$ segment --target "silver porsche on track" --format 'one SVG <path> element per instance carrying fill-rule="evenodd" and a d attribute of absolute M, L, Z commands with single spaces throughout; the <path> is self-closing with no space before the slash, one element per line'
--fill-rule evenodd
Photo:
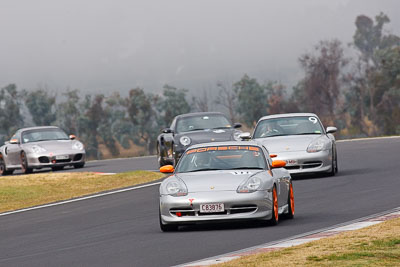
<path fill-rule="evenodd" d="M 57 127 L 51 126 L 24 128 L 17 131 L 10 140 L 0 147 L 0 174 L 5 175 L 12 174 L 14 170 L 21 169 L 25 173 L 30 173 L 35 169 L 39 169 L 48 167 L 54 170 L 59 170 L 68 165 L 78 168 L 84 167 L 85 163 L 85 151 L 84 146 L 81 142 L 76 140 L 74 135 L 68 136 L 64 131 Z"/>
<path fill-rule="evenodd" d="M 291 174 L 312 173 L 324 172 L 334 176 L 338 170 L 336 144 L 334 136 L 331 134 L 338 130 L 334 127 L 327 127 L 325 130 L 318 116 L 312 113 L 291 113 L 285 114 L 273 115 L 262 117 L 257 124 L 254 132 L 252 138 L 260 142 L 267 148 L 271 155 L 275 154 L 277 159 L 286 161 L 286 168 Z"/>
<path fill-rule="evenodd" d="M 290 218 L 294 217 L 294 198 L 291 177 L 288 171 L 282 167 L 286 165 L 284 161 L 272 161 L 265 147 L 254 141 L 231 141 L 194 145 L 186 150 L 175 169 L 172 165 L 167 165 L 160 168 L 160 172 L 173 173 L 170 177 L 164 180 L 160 186 L 160 213 L 159 218 L 161 231 L 170 231 L 177 230 L 179 225 L 207 222 L 242 220 L 260 220 L 273 225 L 278 223 L 280 217 L 284 216 Z"/>

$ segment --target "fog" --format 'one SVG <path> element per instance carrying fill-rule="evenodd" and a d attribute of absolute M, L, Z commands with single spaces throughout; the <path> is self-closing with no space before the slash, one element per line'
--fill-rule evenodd
<path fill-rule="evenodd" d="M 219 80 L 229 82 L 237 81 L 245 73 L 262 81 L 277 80 L 290 87 L 303 76 L 297 60 L 300 55 L 308 51 L 320 40 L 338 38 L 346 45 L 351 42 L 355 29 L 354 22 L 357 15 L 363 14 L 373 17 L 380 12 L 386 13 L 392 21 L 386 29 L 400 36 L 400 0 L 297 0 L 289 1 L 219 0 L 183 1 L 171 0 L 84 0 L 26 0 L 0 0 L 0 88 L 14 82 L 21 89 L 33 89 L 44 87 L 57 92 L 70 88 L 88 92 L 101 92 L 118 91 L 124 94 L 130 89 L 138 86 L 153 92 L 160 92 L 164 84 L 196 90 L 212 87 Z"/>

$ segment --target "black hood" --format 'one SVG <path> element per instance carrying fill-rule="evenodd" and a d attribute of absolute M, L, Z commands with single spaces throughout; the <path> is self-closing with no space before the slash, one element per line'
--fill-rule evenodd
<path fill-rule="evenodd" d="M 180 133 L 175 135 L 174 137 L 176 141 L 174 141 L 180 144 L 179 140 L 182 136 L 186 136 L 190 138 L 191 140 L 190 146 L 191 145 L 201 143 L 217 142 L 234 140 L 233 135 L 234 132 L 238 132 L 237 130 L 230 128 L 226 128 L 228 129 L 210 129 L 195 131 Z"/>

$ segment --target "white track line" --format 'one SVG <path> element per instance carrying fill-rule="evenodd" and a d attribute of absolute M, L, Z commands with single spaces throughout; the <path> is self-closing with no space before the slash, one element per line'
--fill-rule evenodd
<path fill-rule="evenodd" d="M 313 231 L 290 237 L 282 240 L 274 241 L 264 244 L 216 256 L 184 264 L 177 266 L 184 267 L 194 267 L 207 266 L 224 262 L 226 262 L 248 255 L 252 255 L 258 253 L 263 253 L 276 250 L 299 245 L 313 241 L 336 235 L 343 232 L 356 230 L 383 222 L 395 218 L 400 218 L 400 207 L 394 209 L 369 216 L 361 218 L 334 226 Z"/>
<path fill-rule="evenodd" d="M 121 189 L 113 191 L 88 196 L 59 202 L 42 205 L 13 211 L 8 212 L 0 213 L 0 216 L 4 216 L 23 212 L 39 209 L 55 206 L 66 204 L 79 201 L 95 198 L 110 195 L 128 191 L 144 188 L 161 184 L 161 182 L 157 182 L 155 183 L 147 184 L 139 186 Z"/>
<path fill-rule="evenodd" d="M 375 140 L 384 139 L 395 139 L 400 138 L 400 136 L 388 136 L 386 137 L 374 137 L 360 138 L 350 139 L 336 140 L 336 142 L 344 142 L 361 141 Z"/>

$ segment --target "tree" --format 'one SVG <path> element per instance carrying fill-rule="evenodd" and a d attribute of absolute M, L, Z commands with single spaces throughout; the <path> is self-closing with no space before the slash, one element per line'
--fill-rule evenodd
<path fill-rule="evenodd" d="M 0 90 L 0 127 L 1 141 L 3 142 L 11 136 L 17 129 L 23 126 L 24 122 L 23 118 L 21 114 L 21 104 L 20 100 L 22 95 L 19 93 L 15 84 L 10 84 Z"/>
<path fill-rule="evenodd" d="M 81 114 L 79 107 L 79 90 L 68 90 L 62 94 L 66 98 L 65 101 L 57 105 L 57 119 L 58 125 L 68 133 L 72 134 L 79 135 L 78 128 L 78 120 Z"/>
<path fill-rule="evenodd" d="M 192 110 L 190 106 L 186 99 L 186 93 L 189 91 L 185 89 L 178 89 L 168 85 L 163 86 L 163 95 L 164 99 L 161 101 L 161 105 L 163 114 L 163 120 L 165 125 L 169 125 L 172 121 L 175 116 L 182 114 L 188 113 Z"/>
<path fill-rule="evenodd" d="M 376 123 L 378 119 L 376 109 L 377 106 L 384 94 L 384 90 L 377 91 L 378 87 L 376 86 L 377 78 L 377 74 L 383 66 L 380 56 L 381 52 L 395 47 L 400 45 L 400 37 L 392 34 L 384 34 L 384 25 L 390 22 L 388 16 L 383 13 L 381 13 L 375 17 L 375 22 L 370 18 L 364 15 L 358 16 L 355 21 L 356 31 L 353 37 L 353 43 L 359 54 L 360 63 L 359 70 L 360 74 L 354 82 L 356 87 L 358 87 L 361 104 L 364 105 L 364 96 L 368 97 L 366 105 L 367 107 L 367 114 L 370 119 Z"/>
<path fill-rule="evenodd" d="M 133 125 L 134 125 L 136 134 L 133 136 L 138 136 L 139 138 L 134 138 L 134 141 L 138 144 L 140 144 L 140 141 L 144 141 L 148 152 L 151 154 L 155 151 L 155 141 L 157 136 L 159 132 L 159 118 L 157 112 L 153 107 L 160 105 L 159 101 L 159 97 L 149 94 L 145 94 L 142 88 L 136 88 L 129 91 L 129 95 L 126 102 L 128 117 Z"/>
<path fill-rule="evenodd" d="M 26 92 L 25 103 L 32 117 L 33 122 L 38 126 L 42 126 L 51 125 L 57 118 L 55 110 L 56 96 L 54 95 L 49 95 L 46 90 L 42 89 L 38 89 L 38 90 L 27 93 Z"/>
<path fill-rule="evenodd" d="M 306 75 L 299 85 L 300 92 L 296 92 L 304 95 L 300 98 L 306 108 L 309 112 L 318 113 L 325 123 L 335 121 L 335 112 L 338 108 L 339 98 L 342 85 L 342 70 L 348 63 L 348 59 L 345 58 L 342 46 L 340 40 L 333 40 L 331 41 L 322 41 L 317 45 L 315 47 L 315 52 L 302 55 L 299 59 L 301 65 Z"/>
<path fill-rule="evenodd" d="M 102 157 L 101 151 L 99 151 L 99 144 L 98 140 L 99 132 L 99 128 L 101 124 L 104 117 L 104 111 L 102 106 L 104 99 L 104 95 L 95 95 L 93 99 L 91 95 L 86 95 L 84 100 L 80 107 L 82 110 L 81 115 L 78 120 L 78 129 L 82 137 L 85 141 L 86 148 L 86 152 L 88 157 L 93 157 L 97 159 L 101 159 Z"/>
<path fill-rule="evenodd" d="M 246 124 L 250 127 L 254 126 L 258 119 L 267 113 L 268 103 L 268 98 L 267 93 L 264 86 L 259 84 L 255 78 L 251 79 L 246 73 L 240 81 L 236 82 L 233 86 L 234 91 L 237 96 L 237 103 L 236 110 L 245 124 Z"/>
<path fill-rule="evenodd" d="M 217 86 L 219 89 L 218 95 L 215 101 L 216 105 L 221 105 L 228 110 L 230 119 L 232 123 L 236 123 L 236 112 L 235 108 L 237 99 L 237 96 L 235 92 L 232 87 L 232 84 L 230 83 L 219 81 L 218 83 L 217 81 Z"/>

